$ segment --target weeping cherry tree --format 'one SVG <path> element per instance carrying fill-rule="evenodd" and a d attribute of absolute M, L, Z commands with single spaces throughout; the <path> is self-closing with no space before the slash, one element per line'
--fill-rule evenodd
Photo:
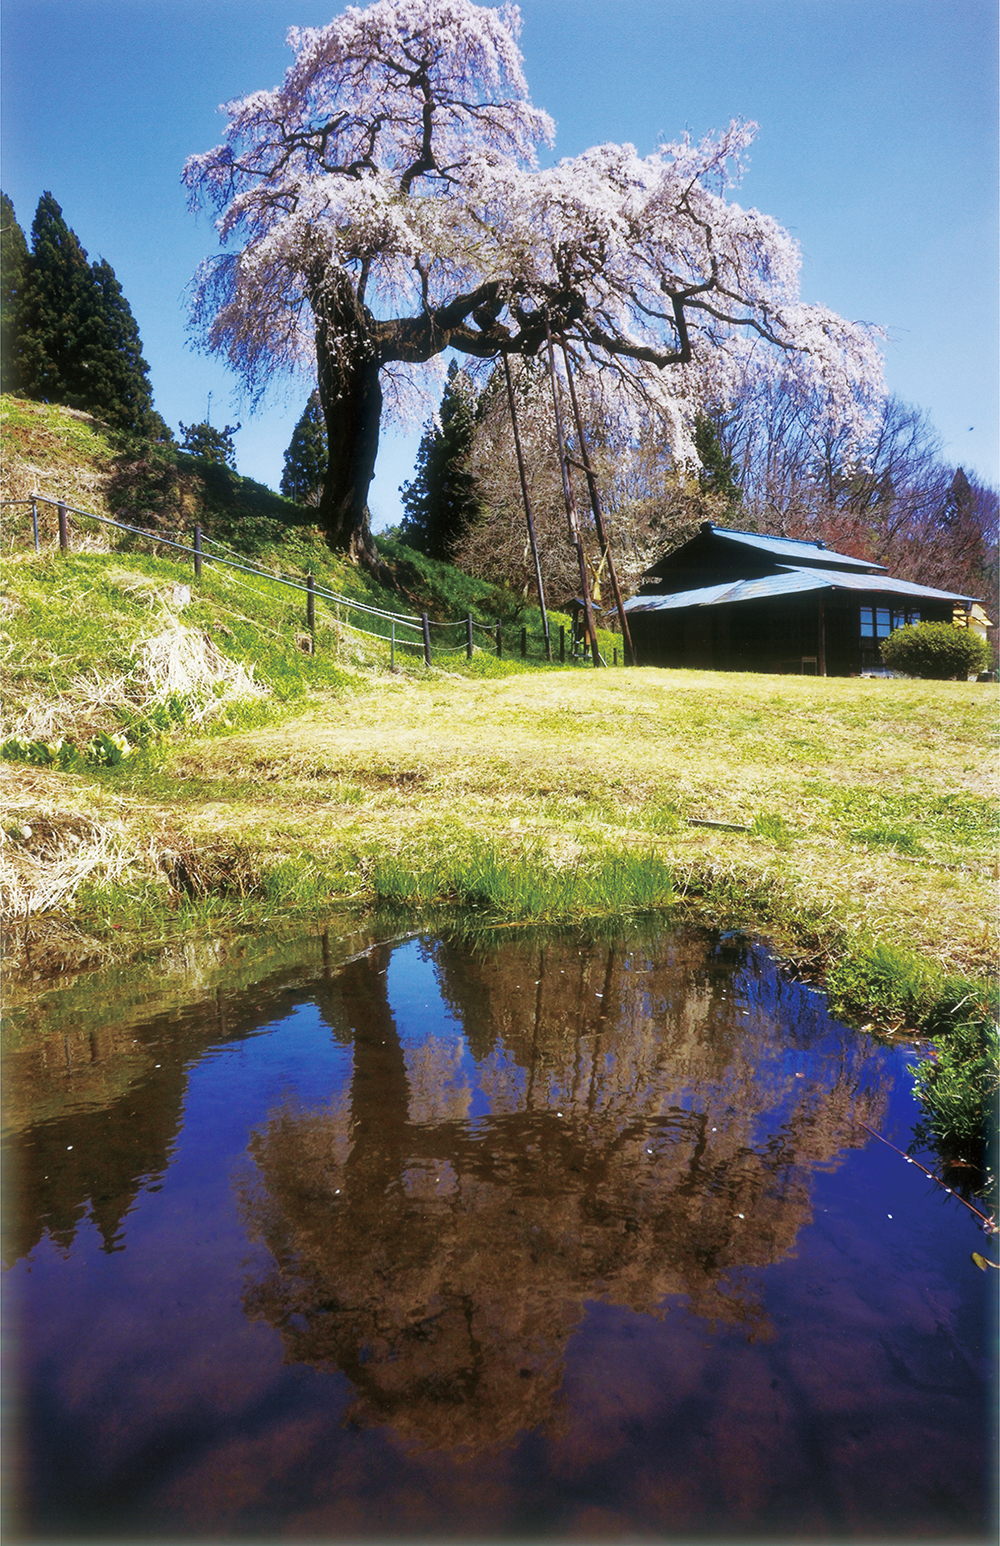
<path fill-rule="evenodd" d="M 313 373 L 326 425 L 329 462 L 319 514 L 331 547 L 377 565 L 366 509 L 384 406 L 403 412 L 422 371 L 450 349 L 481 359 L 540 353 L 548 332 L 564 337 L 578 369 L 612 374 L 623 396 L 665 415 L 680 454 L 698 460 L 691 436 L 701 401 L 725 401 L 728 383 L 753 355 L 763 369 L 772 355 L 819 387 L 849 425 L 881 378 L 874 330 L 798 300 L 798 247 L 772 219 L 729 198 L 755 127 L 738 123 L 700 143 L 665 144 L 643 158 L 631 145 L 606 144 L 546 168 L 538 164 L 538 147 L 553 143 L 553 122 L 529 100 L 518 44 L 520 18 L 516 6 L 484 7 L 467 0 L 378 0 L 346 11 L 324 28 L 289 31 L 294 60 L 281 85 L 229 103 L 225 141 L 188 161 L 184 176 L 193 204 L 214 206 L 223 251 L 203 264 L 194 283 L 193 323 L 203 345 L 226 358 L 256 400 L 280 370 Z"/>

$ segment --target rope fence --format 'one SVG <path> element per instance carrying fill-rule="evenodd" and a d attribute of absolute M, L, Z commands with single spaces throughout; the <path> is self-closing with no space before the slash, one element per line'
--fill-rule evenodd
<path fill-rule="evenodd" d="M 494 624 L 482 623 L 470 614 L 458 621 L 431 620 L 425 611 L 418 616 L 375 607 L 317 584 L 311 572 L 303 579 L 285 576 L 233 556 L 237 550 L 203 533 L 199 522 L 195 525 L 193 542 L 74 507 L 67 502 L 36 493 L 29 498 L 0 500 L 0 507 L 30 507 L 32 540 L 36 554 L 43 550 L 38 506 L 48 507 L 56 512 L 55 530 L 46 538 L 46 547 L 65 553 L 71 551 L 72 519 L 93 522 L 151 543 L 154 548 L 185 555 L 192 561 L 195 579 L 200 580 L 204 565 L 222 566 L 231 571 L 252 576 L 306 596 L 306 629 L 315 637 L 315 598 L 334 604 L 338 624 L 390 644 L 390 666 L 395 667 L 395 650 L 422 651 L 426 666 L 431 667 L 433 654 L 453 656 L 464 653 L 469 660 L 485 650 L 476 641 L 476 633 L 490 637 L 490 650 L 502 659 L 507 642 L 500 619 Z M 431 629 L 463 629 L 464 641 L 453 645 L 442 643 L 432 647 Z M 528 629 L 520 627 L 519 652 L 521 659 L 529 659 Z M 567 662 L 566 628 L 559 627 L 559 662 Z M 587 661 L 574 636 L 570 641 L 571 662 Z M 342 609 L 372 621 L 367 627 L 341 615 Z M 546 633 L 540 659 L 552 659 L 552 649 Z M 231 577 L 246 590 L 263 597 L 265 593 L 236 579 L 235 573 Z M 618 650 L 614 650 L 614 664 L 618 665 Z"/>

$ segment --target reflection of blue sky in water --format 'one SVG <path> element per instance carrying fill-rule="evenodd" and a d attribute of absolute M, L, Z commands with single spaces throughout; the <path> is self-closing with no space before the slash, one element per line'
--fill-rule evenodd
<path fill-rule="evenodd" d="M 967 1265 L 980 1236 L 914 1172 L 878 1143 L 852 1149 L 849 1117 L 858 1102 L 903 1146 L 913 1112 L 902 1058 L 829 1020 L 822 997 L 785 980 L 738 942 L 679 933 L 650 946 L 511 943 L 500 956 L 473 956 L 449 941 L 405 942 L 322 976 L 317 963 L 280 982 L 122 1030 L 140 1072 L 115 1093 L 113 1048 L 89 1067 L 69 1037 L 75 1076 L 67 1077 L 62 1036 L 7 1064 L 24 1185 L 23 1254 L 8 1283 L 23 1319 L 26 1474 L 36 1520 L 54 1531 L 359 1535 L 543 1533 L 898 1534 L 974 1529 L 992 1452 L 985 1442 L 983 1278 Z M 118 1236 L 109 1255 L 92 1221 L 102 1207 Z"/>

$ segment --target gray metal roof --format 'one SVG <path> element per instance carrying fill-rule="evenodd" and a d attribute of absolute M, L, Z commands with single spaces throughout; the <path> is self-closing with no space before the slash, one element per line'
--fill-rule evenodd
<path fill-rule="evenodd" d="M 761 551 L 775 558 L 783 558 L 797 564 L 835 561 L 838 568 L 884 572 L 885 566 L 839 553 L 826 547 L 819 541 L 770 536 L 721 527 L 713 527 L 711 534 L 715 537 Z"/>
<path fill-rule="evenodd" d="M 646 612 L 746 602 L 820 590 L 845 590 L 870 594 L 969 602 L 975 598 L 919 585 L 882 574 L 875 575 L 783 565 L 784 574 L 725 583 L 664 595 L 636 596 L 625 603 L 625 610 L 631 613 Z"/>

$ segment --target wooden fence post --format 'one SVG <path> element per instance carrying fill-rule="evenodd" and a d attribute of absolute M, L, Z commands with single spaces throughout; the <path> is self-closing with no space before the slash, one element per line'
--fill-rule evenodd
<path fill-rule="evenodd" d="M 471 661 L 473 657 L 474 646 L 473 633 L 473 617 L 471 612 L 467 614 L 466 625 L 467 632 L 466 649 L 467 659 Z"/>
<path fill-rule="evenodd" d="M 502 656 L 502 627 L 501 620 L 498 620 L 496 626 L 496 656 L 499 660 Z"/>
<path fill-rule="evenodd" d="M 311 572 L 307 574 L 307 626 L 311 634 L 315 635 L 315 581 L 314 576 Z"/>
<path fill-rule="evenodd" d="M 38 523 L 37 500 L 33 497 L 31 500 L 31 507 L 34 547 L 36 554 L 40 552 L 40 548 Z"/>
<path fill-rule="evenodd" d="M 421 613 L 422 621 L 425 665 L 429 668 L 431 665 L 431 648 L 428 613 L 425 611 Z"/>
<path fill-rule="evenodd" d="M 194 533 L 194 573 L 196 580 L 201 578 L 202 568 L 202 528 L 200 523 L 196 523 Z"/>
<path fill-rule="evenodd" d="M 62 552 L 68 551 L 69 545 L 69 526 L 67 506 L 63 500 L 58 503 L 58 517 L 59 547 Z"/>

